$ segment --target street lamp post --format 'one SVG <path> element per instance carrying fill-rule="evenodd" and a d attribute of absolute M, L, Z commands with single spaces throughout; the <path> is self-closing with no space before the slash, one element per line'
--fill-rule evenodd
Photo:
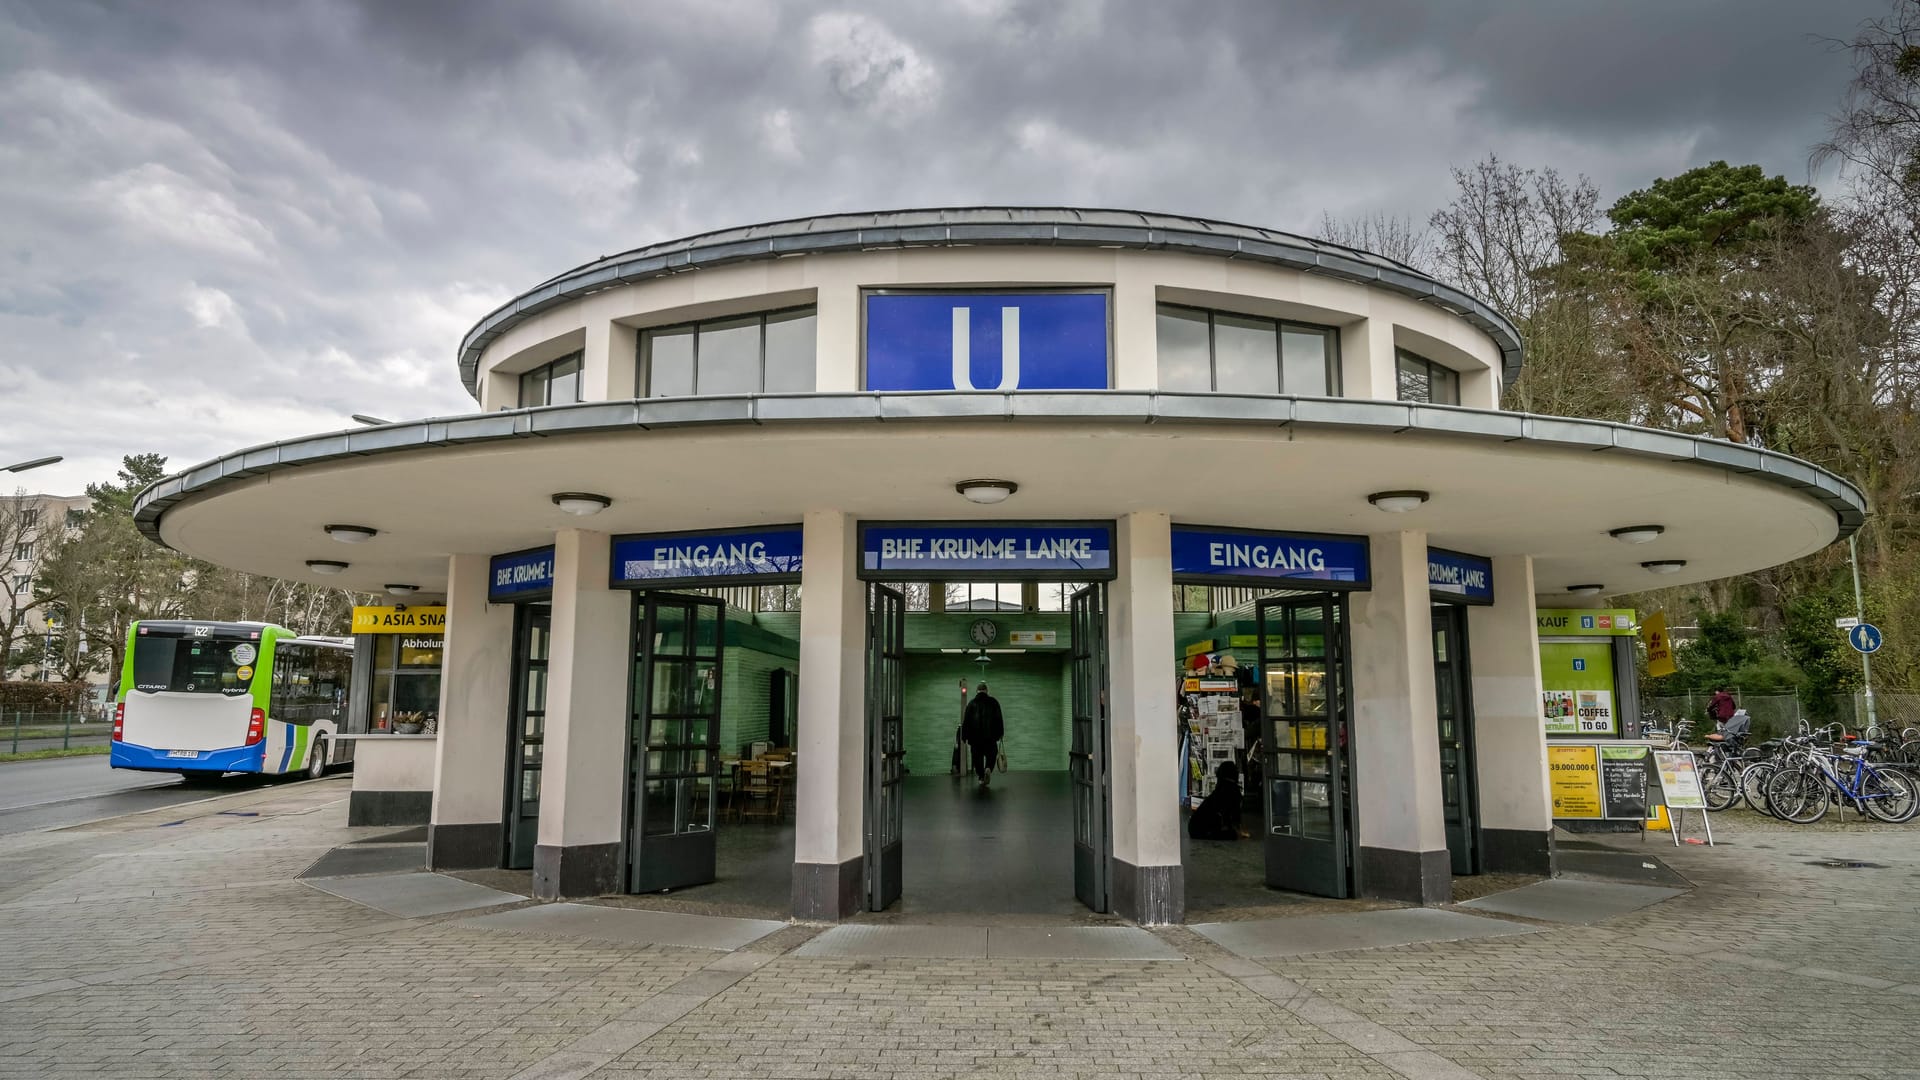
<path fill-rule="evenodd" d="M 63 460 L 63 456 L 53 455 L 24 461 L 0 468 L 0 472 L 16 473 L 43 466 L 57 463 Z"/>

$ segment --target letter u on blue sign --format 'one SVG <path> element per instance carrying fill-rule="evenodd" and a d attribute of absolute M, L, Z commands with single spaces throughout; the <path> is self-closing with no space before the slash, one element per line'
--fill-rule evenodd
<path fill-rule="evenodd" d="M 868 295 L 866 309 L 866 388 L 871 391 L 1104 389 L 1109 386 L 1107 297 L 1105 293 L 980 294 L 976 293 Z"/>

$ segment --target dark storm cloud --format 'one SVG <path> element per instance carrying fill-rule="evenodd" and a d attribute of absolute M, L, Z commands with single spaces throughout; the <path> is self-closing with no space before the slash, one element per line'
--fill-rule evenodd
<path fill-rule="evenodd" d="M 462 330 L 501 300 L 563 269 L 603 254 L 695 230 L 833 210 L 995 202 L 1095 204 L 1173 210 L 1312 231 L 1324 212 L 1426 214 L 1447 197 L 1448 169 L 1487 154 L 1594 176 L 1608 198 L 1708 159 L 1758 161 L 1797 180 L 1849 73 L 1845 59 L 1813 38 L 1848 36 L 1881 0 L 1592 4 L 1536 2 L 1342 3 L 958 0 L 807 5 L 769 0 L 352 2 L 104 4 L 0 2 L 0 460 L 63 451 L 73 465 L 32 475 L 38 487 L 75 488 L 127 451 L 162 450 L 179 466 L 251 442 L 342 424 L 350 411 L 413 416 L 470 408 L 453 377 L 452 352 Z"/>

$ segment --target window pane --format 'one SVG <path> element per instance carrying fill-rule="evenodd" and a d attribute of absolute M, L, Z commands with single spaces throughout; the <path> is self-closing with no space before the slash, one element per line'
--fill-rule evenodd
<path fill-rule="evenodd" d="M 521 376 L 519 403 L 521 407 L 541 406 L 547 403 L 547 369 L 541 368 Z"/>
<path fill-rule="evenodd" d="M 1429 369 L 1431 402 L 1437 404 L 1458 405 L 1460 401 L 1459 394 L 1459 377 L 1457 372 L 1433 364 Z"/>
<path fill-rule="evenodd" d="M 1159 390 L 1173 392 L 1206 392 L 1213 389 L 1210 368 L 1207 315 L 1203 312 L 1162 305 L 1159 309 L 1157 337 Z"/>
<path fill-rule="evenodd" d="M 765 393 L 794 392 L 811 392 L 815 389 L 816 335 L 815 313 L 810 309 L 803 312 L 792 312 L 768 317 L 766 323 Z"/>
<path fill-rule="evenodd" d="M 1425 360 L 1401 352 L 1398 357 L 1397 395 L 1400 401 L 1427 402 L 1431 400 L 1431 390 L 1427 372 L 1428 366 Z"/>
<path fill-rule="evenodd" d="M 699 328 L 696 392 L 702 395 L 757 393 L 759 388 L 760 321 L 757 317 L 702 324 Z"/>
<path fill-rule="evenodd" d="M 579 401 L 579 387 L 580 363 L 578 358 L 568 358 L 551 364 L 548 381 L 547 404 L 565 404 Z"/>
<path fill-rule="evenodd" d="M 654 397 L 691 395 L 694 391 L 693 370 L 693 333 L 690 327 L 675 330 L 648 333 L 645 338 L 645 351 L 647 355 L 648 382 L 645 395 Z"/>
<path fill-rule="evenodd" d="M 1217 313 L 1214 320 L 1214 338 L 1216 389 L 1221 392 L 1261 394 L 1276 394 L 1280 391 L 1279 369 L 1275 325 L 1270 322 Z"/>
<path fill-rule="evenodd" d="M 1296 395 L 1330 396 L 1329 373 L 1333 359 L 1333 336 L 1330 332 L 1288 327 L 1282 330 L 1283 392 Z"/>

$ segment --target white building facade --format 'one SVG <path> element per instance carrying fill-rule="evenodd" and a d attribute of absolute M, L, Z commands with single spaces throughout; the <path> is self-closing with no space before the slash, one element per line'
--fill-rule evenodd
<path fill-rule="evenodd" d="M 249 572 L 443 596 L 448 610 L 429 853 L 435 868 L 529 866 L 543 898 L 687 888 L 729 874 L 728 830 L 768 772 L 734 762 L 779 745 L 782 890 L 795 916 L 832 919 L 893 906 L 940 855 L 914 849 L 911 813 L 932 759 L 922 690 L 963 660 L 1048 692 L 1023 711 L 1059 717 L 1016 745 L 1028 768 L 1060 776 L 1056 848 L 1077 903 L 1146 923 L 1181 920 L 1200 864 L 1183 832 L 1191 656 L 1235 652 L 1248 725 L 1231 749 L 1250 780 L 1240 865 L 1258 887 L 1445 903 L 1453 873 L 1549 870 L 1553 856 L 1534 611 L 1584 595 L 1719 578 L 1803 557 L 1852 532 L 1865 510 L 1858 490 L 1809 464 L 1756 449 L 1622 425 L 1500 412 L 1500 393 L 1523 363 L 1515 329 L 1483 303 L 1381 257 L 1267 230 L 1134 212 L 1007 208 L 900 212 L 802 219 L 660 243 L 571 270 L 489 314 L 459 346 L 459 373 L 480 407 L 472 414 L 313 436 L 241 451 L 170 478 L 141 497 L 142 529 L 177 550 Z M 718 700 L 751 653 L 755 719 L 743 729 Z M 348 548 L 326 527 L 345 523 L 374 536 Z M 1652 524 L 1652 541 L 1628 544 L 1614 534 Z"/>

